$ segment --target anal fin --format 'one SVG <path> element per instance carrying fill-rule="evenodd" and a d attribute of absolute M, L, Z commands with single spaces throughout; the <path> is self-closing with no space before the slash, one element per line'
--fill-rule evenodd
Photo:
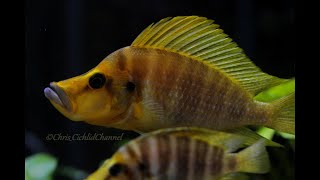
<path fill-rule="evenodd" d="M 243 173 L 235 172 L 237 173 L 231 173 L 227 174 L 220 178 L 218 179 L 221 180 L 249 180 L 250 178 L 247 174 Z"/>
<path fill-rule="evenodd" d="M 248 128 L 244 127 L 240 127 L 242 128 L 238 128 L 225 131 L 228 132 L 238 134 L 243 136 L 246 137 L 247 137 L 245 143 L 244 141 L 244 145 L 248 146 L 253 144 L 258 140 L 262 138 L 266 140 L 266 145 L 269 146 L 278 147 L 282 147 L 284 146 L 280 144 L 265 138 L 257 133 L 253 131 Z"/>

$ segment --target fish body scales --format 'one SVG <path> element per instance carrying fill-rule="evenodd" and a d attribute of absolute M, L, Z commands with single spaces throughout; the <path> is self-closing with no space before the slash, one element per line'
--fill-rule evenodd
<path fill-rule="evenodd" d="M 119 52 L 123 58 L 119 63 L 122 68 L 126 68 L 132 76 L 133 80 L 138 86 L 141 101 L 152 101 L 163 109 L 162 120 L 166 123 L 174 126 L 187 125 L 209 126 L 218 129 L 227 129 L 252 123 L 253 120 L 255 124 L 265 123 L 267 116 L 266 109 L 263 103 L 259 104 L 252 100 L 252 96 L 238 84 L 218 69 L 214 69 L 199 61 L 196 61 L 181 55 L 162 50 L 128 47 L 123 49 Z"/>
<path fill-rule="evenodd" d="M 215 179 L 223 175 L 225 168 L 223 164 L 227 162 L 225 156 L 225 151 L 222 147 L 210 145 L 206 142 L 185 137 L 164 136 L 150 137 L 138 143 L 136 142 L 131 142 L 120 152 L 128 154 L 124 156 L 136 159 L 142 163 L 145 168 L 144 172 L 144 176 L 153 179 L 186 179 Z"/>

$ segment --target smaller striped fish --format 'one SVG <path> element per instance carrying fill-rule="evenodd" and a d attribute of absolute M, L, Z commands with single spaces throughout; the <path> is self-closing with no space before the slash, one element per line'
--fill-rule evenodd
<path fill-rule="evenodd" d="M 146 179 L 173 180 L 177 179 L 186 180 L 192 180 L 237 179 L 238 172 L 255 173 L 261 174 L 269 171 L 270 166 L 269 159 L 265 146 L 265 140 L 261 139 L 252 145 L 237 153 L 235 153 L 243 144 L 246 138 L 242 136 L 234 134 L 198 128 L 186 127 L 174 128 L 164 129 L 145 134 L 123 146 L 97 170 L 87 178 L 87 180 L 136 179 Z"/>

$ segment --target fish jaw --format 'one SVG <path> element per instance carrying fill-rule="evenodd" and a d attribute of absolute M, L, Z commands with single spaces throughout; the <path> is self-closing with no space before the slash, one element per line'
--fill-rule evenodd
<path fill-rule="evenodd" d="M 68 116 L 68 114 L 72 114 L 74 111 L 74 109 L 71 101 L 69 97 L 62 88 L 59 87 L 55 82 L 51 82 L 49 87 L 46 87 L 44 90 L 45 97 L 50 100 L 50 101 L 56 109 L 57 109 L 63 114 L 66 116 Z"/>

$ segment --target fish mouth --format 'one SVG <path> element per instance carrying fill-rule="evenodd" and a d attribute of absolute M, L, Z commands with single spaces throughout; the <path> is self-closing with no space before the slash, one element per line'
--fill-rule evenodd
<path fill-rule="evenodd" d="M 44 89 L 44 93 L 46 97 L 47 98 L 55 103 L 59 105 L 65 109 L 70 112 L 72 112 L 72 105 L 69 97 L 68 96 L 55 82 L 51 82 L 50 85 L 50 87 L 47 87 Z"/>

